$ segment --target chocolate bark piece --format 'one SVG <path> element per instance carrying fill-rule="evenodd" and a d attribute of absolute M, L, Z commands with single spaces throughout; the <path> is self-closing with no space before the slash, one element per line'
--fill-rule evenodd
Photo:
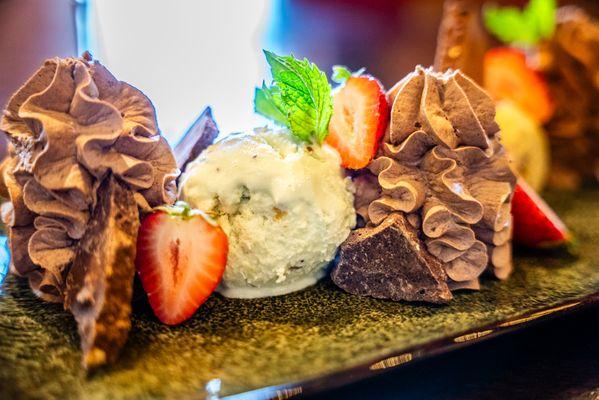
<path fill-rule="evenodd" d="M 425 245 L 419 238 L 416 231 L 408 222 L 404 214 L 392 213 L 381 224 L 375 227 L 370 226 L 353 231 L 341 247 L 338 261 L 331 274 L 332 279 L 335 284 L 349 293 L 391 300 L 424 301 L 434 303 L 446 303 L 453 298 L 447 284 L 447 278 L 440 262 L 427 251 Z"/>
<path fill-rule="evenodd" d="M 484 53 L 490 48 L 490 39 L 483 26 L 481 15 L 481 2 L 477 0 L 444 0 L 443 14 L 437 37 L 437 45 L 434 64 L 435 71 L 442 72 L 448 69 L 459 69 L 479 83 L 482 83 L 483 73 L 482 69 Z"/>
<path fill-rule="evenodd" d="M 115 361 L 121 348 L 125 344 L 131 325 L 131 303 L 137 235 L 139 227 L 139 214 L 136 202 L 132 191 L 126 188 L 113 176 L 109 175 L 98 188 L 98 201 L 93 212 L 87 231 L 79 243 L 75 258 L 67 277 L 65 307 L 71 311 L 77 321 L 83 355 L 83 366 L 91 368 Z"/>
<path fill-rule="evenodd" d="M 210 107 L 206 107 L 200 115 L 194 122 L 181 139 L 174 149 L 174 153 L 178 168 L 183 172 L 188 163 L 198 157 L 200 153 L 214 142 L 219 133 L 217 125 L 212 116 L 212 112 Z"/>

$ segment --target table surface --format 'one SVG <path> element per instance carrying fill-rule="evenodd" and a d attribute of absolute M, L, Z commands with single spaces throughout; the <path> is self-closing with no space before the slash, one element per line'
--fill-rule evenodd
<path fill-rule="evenodd" d="M 485 341 L 438 357 L 427 360 L 336 390 L 309 397 L 310 400 L 331 399 L 458 399 L 462 400 L 505 399 L 541 399 L 546 400 L 563 399 L 584 400 L 599 399 L 599 304 L 578 312 L 539 323 L 529 328 Z"/>

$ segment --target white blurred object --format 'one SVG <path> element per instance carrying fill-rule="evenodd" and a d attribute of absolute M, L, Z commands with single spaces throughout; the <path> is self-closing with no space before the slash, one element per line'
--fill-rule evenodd
<path fill-rule="evenodd" d="M 253 90 L 266 76 L 266 69 L 261 50 L 261 39 L 267 16 L 271 6 L 271 0 L 244 1 L 240 0 L 207 1 L 199 0 L 158 1 L 138 0 L 89 0 L 88 28 L 89 32 L 88 44 L 91 54 L 110 69 L 116 77 L 137 87 L 150 97 L 156 107 L 161 130 L 171 144 L 175 144 L 186 129 L 207 105 L 211 105 L 221 132 L 226 133 L 245 130 L 264 121 L 253 113 Z"/>

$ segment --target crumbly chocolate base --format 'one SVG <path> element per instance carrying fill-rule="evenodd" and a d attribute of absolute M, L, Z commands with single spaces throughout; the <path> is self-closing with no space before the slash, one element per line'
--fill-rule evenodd
<path fill-rule="evenodd" d="M 349 293 L 391 300 L 424 301 L 434 303 L 446 303 L 453 298 L 447 284 L 447 278 L 440 262 L 426 251 L 424 243 L 419 239 L 416 231 L 408 222 L 403 214 L 395 213 L 390 215 L 378 226 L 361 228 L 352 232 L 340 249 L 339 259 L 331 274 L 332 279 L 335 284 Z"/>
<path fill-rule="evenodd" d="M 65 307 L 71 311 L 77 321 L 83 355 L 83 364 L 87 369 L 115 361 L 120 350 L 126 342 L 131 325 L 131 304 L 137 236 L 139 225 L 139 212 L 133 193 L 118 182 L 116 178 L 111 175 L 106 178 L 98 189 L 98 200 L 88 229 L 79 243 L 75 259 L 67 277 L 65 303 Z"/>

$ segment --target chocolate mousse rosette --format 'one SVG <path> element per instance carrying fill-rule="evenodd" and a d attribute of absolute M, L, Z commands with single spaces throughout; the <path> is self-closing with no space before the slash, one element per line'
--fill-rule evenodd
<path fill-rule="evenodd" d="M 133 275 L 134 244 L 137 231 L 123 216 L 139 223 L 138 206 L 144 208 L 172 202 L 176 199 L 176 179 L 178 172 L 173 155 L 165 139 L 159 135 L 154 109 L 148 98 L 137 89 L 114 78 L 106 68 L 88 58 L 49 59 L 10 99 L 0 125 L 10 138 L 11 154 L 3 175 L 12 201 L 4 206 L 3 218 L 8 227 L 13 272 L 28 278 L 33 291 L 45 301 L 64 302 L 71 310 L 82 297 L 75 293 L 67 299 L 67 278 L 75 259 L 88 257 L 78 244 L 94 226 L 107 221 L 93 221 L 96 214 L 106 220 L 112 216 L 109 228 L 129 233 L 120 242 L 132 245 L 133 254 L 119 264 L 105 268 L 127 268 L 125 287 L 131 287 Z M 90 259 L 81 278 L 93 293 L 102 298 L 97 288 L 110 289 L 101 278 L 95 286 L 91 277 L 105 276 L 107 281 L 114 275 L 110 270 L 94 271 Z M 105 249 L 98 243 L 95 258 L 107 263 L 113 249 Z M 102 198 L 113 195 L 122 197 L 121 202 Z M 113 236 L 109 232 L 102 245 Z M 83 284 L 72 280 L 74 286 Z"/>
<path fill-rule="evenodd" d="M 379 227 L 389 225 L 389 221 L 403 215 L 411 228 L 396 224 L 395 231 L 408 240 L 411 253 L 419 254 L 421 266 L 409 276 L 394 275 L 396 289 L 380 292 L 379 278 L 371 280 L 372 286 L 353 291 L 362 294 L 397 299 L 445 302 L 450 298 L 443 289 L 479 288 L 479 276 L 488 268 L 500 279 L 506 279 L 512 269 L 510 204 L 516 180 L 510 169 L 505 151 L 498 141 L 499 129 L 494 120 L 496 106 L 486 92 L 459 71 L 436 72 L 418 66 L 415 71 L 407 76 L 388 92 L 388 99 L 392 106 L 389 127 L 377 155 L 368 168 L 376 178 L 380 191 L 373 190 L 364 179 L 359 181 L 356 196 L 357 208 L 367 224 L 341 248 L 340 261 L 332 279 L 347 291 L 355 290 L 356 272 L 343 273 L 351 264 L 352 247 L 360 243 L 362 249 L 380 249 L 388 245 L 378 243 Z M 385 272 L 414 269 L 414 261 L 397 259 L 391 254 L 389 260 L 377 260 Z M 409 278 L 426 271 L 426 280 Z M 360 198 L 364 192 L 370 199 Z M 369 241 L 377 244 L 363 245 Z"/>
<path fill-rule="evenodd" d="M 573 5 L 559 8 L 556 14 L 556 25 L 554 34 L 550 39 L 539 46 L 539 66 L 547 78 L 551 94 L 556 104 L 556 112 L 546 125 L 546 129 L 550 137 L 554 166 L 554 173 L 550 183 L 557 187 L 574 188 L 580 185 L 581 181 L 594 178 L 599 181 L 599 23 L 579 8 Z"/>

